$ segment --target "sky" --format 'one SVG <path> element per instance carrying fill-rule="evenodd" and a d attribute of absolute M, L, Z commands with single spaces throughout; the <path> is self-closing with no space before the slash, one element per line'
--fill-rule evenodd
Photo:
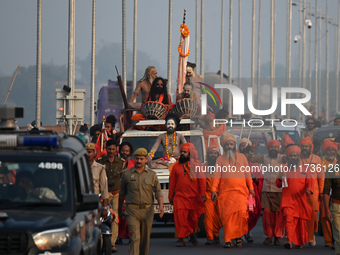
<path fill-rule="evenodd" d="M 2 60 L 0 64 L 0 74 L 12 74 L 19 63 L 24 66 L 35 65 L 36 58 L 37 1 L 27 0 L 2 1 L 0 12 L 0 56 Z M 138 6 L 137 49 L 146 52 L 152 59 L 157 59 L 160 64 L 160 69 L 166 72 L 168 39 L 168 15 L 169 1 L 163 0 L 138 0 Z M 67 64 L 68 44 L 68 10 L 69 0 L 55 0 L 53 1 L 42 1 L 42 62 L 60 65 Z M 205 59 L 204 68 L 206 72 L 215 72 L 220 69 L 221 17 L 221 1 L 213 0 L 205 0 L 205 24 Z M 108 43 L 115 42 L 121 43 L 122 19 L 122 1 L 98 0 L 96 6 L 96 34 L 97 48 Z M 76 59 L 84 59 L 91 51 L 92 0 L 75 1 L 75 32 Z M 195 62 L 195 23 L 196 1 L 192 0 L 173 0 L 173 33 L 172 62 L 175 70 L 178 58 L 177 47 L 179 40 L 179 28 L 183 15 L 183 8 L 187 9 L 186 23 L 191 31 L 191 37 L 189 61 Z M 251 32 L 251 0 L 243 0 L 241 5 L 242 17 L 241 37 L 242 59 L 242 76 L 250 78 Z M 285 64 L 285 49 L 286 1 L 277 1 L 277 13 L 276 62 Z M 270 16 L 270 0 L 262 0 L 261 62 L 269 62 Z M 233 77 L 237 77 L 238 55 L 238 1 L 233 0 Z M 228 71 L 229 12 L 229 1 L 225 1 L 224 44 L 224 70 Z M 132 51 L 133 33 L 133 8 L 134 1 L 130 0 L 127 4 L 127 49 Z M 337 18 L 338 0 L 329 0 L 329 17 Z M 298 33 L 298 7 L 293 5 L 293 35 Z M 330 25 L 330 44 L 334 43 L 334 28 Z M 325 15 L 325 1 L 318 0 L 319 7 Z M 297 47 L 292 44 L 293 57 Z M 128 63 L 127 69 L 132 70 L 132 63 Z M 118 65 L 121 60 L 113 60 Z M 316 1 L 306 1 L 311 2 L 314 7 Z M 257 12 L 259 0 L 256 0 Z M 199 0 L 199 9 L 202 2 Z"/>
<path fill-rule="evenodd" d="M 2 0 L 0 11 L 0 75 L 13 75 L 18 65 L 27 67 L 36 63 L 37 1 L 27 0 Z M 145 63 L 145 67 L 157 63 L 158 74 L 163 77 L 167 77 L 168 31 L 168 19 L 169 1 L 163 0 L 138 0 L 137 50 L 145 52 L 155 63 Z M 47 64 L 68 65 L 68 0 L 42 1 L 42 62 Z M 224 73 L 228 74 L 229 66 L 229 16 L 230 0 L 225 0 L 224 5 L 225 14 L 224 23 L 224 52 L 221 54 L 221 0 L 205 0 L 204 13 L 205 17 L 204 22 L 205 29 L 204 38 L 204 72 L 216 72 L 220 69 L 221 55 L 224 63 Z M 233 0 L 233 24 L 232 77 L 237 80 L 238 74 L 238 49 L 240 44 L 242 49 L 241 68 L 241 78 L 248 78 L 251 74 L 251 24 L 252 0 L 241 0 L 241 42 L 238 42 L 238 23 L 239 1 Z M 96 0 L 96 42 L 97 50 L 103 45 L 122 42 L 122 0 Z M 177 50 L 180 34 L 179 29 L 183 16 L 183 9 L 187 8 L 186 22 L 191 32 L 189 62 L 195 62 L 195 24 L 196 0 L 173 0 L 172 63 L 172 82 L 176 82 L 178 55 Z M 76 62 L 84 59 L 91 53 L 92 0 L 75 0 L 75 50 Z M 286 65 L 286 18 L 287 2 L 283 0 L 277 0 L 276 25 L 276 64 Z M 261 64 L 269 63 L 270 58 L 270 0 L 262 0 L 261 43 Z M 126 4 L 127 28 L 127 50 L 132 51 L 133 43 L 133 25 L 134 1 L 128 0 Z M 330 70 L 334 69 L 334 56 L 335 26 L 329 24 L 330 62 Z M 299 6 L 293 6 L 292 36 L 299 34 Z M 329 0 L 329 17 L 337 19 L 338 11 L 338 0 Z M 292 43 L 292 69 L 296 70 L 298 66 L 298 43 Z M 323 54 L 321 66 L 325 69 L 325 21 L 322 21 L 321 33 Z M 313 27 L 306 33 L 312 32 L 312 64 L 314 56 L 314 36 L 316 27 L 314 17 L 312 19 Z M 259 0 L 256 0 L 256 58 L 257 54 L 258 11 Z M 322 14 L 326 14 L 326 0 L 318 0 L 318 6 L 321 10 Z M 122 59 L 114 59 L 107 65 L 112 65 L 112 71 L 116 64 L 121 69 Z M 127 63 L 127 73 L 132 73 L 132 63 Z M 116 79 L 113 71 L 111 76 L 105 79 Z M 313 7 L 315 7 L 315 0 L 309 0 Z M 198 0 L 199 8 L 201 13 L 201 0 Z"/>

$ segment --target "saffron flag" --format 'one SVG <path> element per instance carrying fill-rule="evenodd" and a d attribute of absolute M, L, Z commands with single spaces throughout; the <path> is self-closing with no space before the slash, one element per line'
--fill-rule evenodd
<path fill-rule="evenodd" d="M 190 53 L 189 45 L 190 37 L 190 32 L 189 28 L 185 24 L 185 14 L 186 10 L 185 8 L 184 13 L 183 24 L 180 25 L 181 36 L 180 37 L 180 43 L 178 47 L 179 56 L 178 67 L 177 84 L 176 95 L 177 95 L 182 92 L 183 92 L 183 86 L 186 80 L 186 68 L 188 57 Z"/>

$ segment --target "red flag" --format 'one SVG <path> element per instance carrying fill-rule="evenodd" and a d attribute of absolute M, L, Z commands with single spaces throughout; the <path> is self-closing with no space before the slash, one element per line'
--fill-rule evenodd
<path fill-rule="evenodd" d="M 186 80 L 186 68 L 188 56 L 190 52 L 189 46 L 190 36 L 189 37 L 190 32 L 189 28 L 183 23 L 180 27 L 181 34 L 180 39 L 180 43 L 178 47 L 179 56 L 178 69 L 177 84 L 176 95 L 177 95 L 183 91 L 183 86 Z"/>

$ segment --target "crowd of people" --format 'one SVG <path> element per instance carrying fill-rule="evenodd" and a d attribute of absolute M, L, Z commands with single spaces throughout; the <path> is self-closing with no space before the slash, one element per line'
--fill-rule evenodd
<path fill-rule="evenodd" d="M 226 125 L 212 125 L 214 118 L 227 119 L 229 114 L 224 108 L 215 115 L 211 112 L 201 118 L 207 154 L 204 165 L 198 159 L 198 153 L 194 145 L 176 132 L 179 125 L 179 117 L 171 111 L 164 117 L 166 129 L 165 133 L 160 135 L 149 152 L 144 148 L 134 148 L 132 143 L 126 142 L 119 144 L 121 136 L 124 132 L 123 117 L 119 117 L 121 132 L 115 131 L 116 119 L 112 114 L 105 119 L 105 128 L 100 124 L 92 126 L 87 135 L 87 127 L 82 127 L 78 136 L 85 141 L 93 176 L 95 191 L 102 194 L 103 204 L 103 218 L 107 213 L 108 205 L 111 205 L 115 218 L 112 223 L 112 253 L 117 251 L 116 244 L 121 244 L 125 238 L 130 239 L 129 254 L 148 254 L 149 241 L 154 214 L 153 197 L 158 200 L 160 217 L 164 216 L 163 197 L 157 175 L 150 168 L 169 168 L 169 189 L 168 198 L 174 209 L 175 234 L 178 239 L 177 247 L 187 246 L 187 240 L 195 246 L 197 243 L 196 235 L 200 215 L 204 213 L 204 223 L 207 239 L 205 245 L 220 244 L 220 229 L 224 234 L 224 248 L 229 248 L 233 246 L 242 247 L 244 241 L 253 242 L 251 231 L 256 225 L 263 211 L 262 223 L 265 236 L 264 245 L 280 245 L 283 237 L 287 239 L 283 245 L 286 249 L 301 248 L 306 245 L 316 246 L 315 233 L 318 229 L 318 213 L 320 216 L 326 247 L 334 247 L 340 255 L 340 216 L 338 212 L 340 204 L 339 172 L 331 172 L 327 170 L 338 163 L 337 153 L 340 145 L 330 140 L 326 140 L 323 145 L 324 157 L 313 154 L 313 136 L 316 129 L 316 119 L 306 118 L 307 129 L 303 132 L 300 144 L 295 144 L 287 134 L 280 141 L 272 140 L 266 144 L 268 155 L 253 155 L 257 143 L 243 137 L 238 146 L 235 136 L 226 131 Z M 164 104 L 171 108 L 172 102 L 166 88 L 167 80 L 157 76 L 157 69 L 150 65 L 145 71 L 144 77 L 140 80 L 129 102 L 129 109 L 140 110 L 141 114 L 132 116 L 132 120 L 145 119 L 144 107 L 147 102 L 154 101 Z M 199 88 L 202 78 L 194 74 L 194 63 L 189 63 L 187 69 L 187 80 L 175 101 L 187 98 L 201 104 L 195 93 Z M 211 166 L 227 166 L 234 171 L 217 172 L 209 171 L 197 173 L 196 169 L 212 169 Z M 153 157 L 159 146 L 163 146 L 164 156 L 154 161 Z M 262 171 L 262 169 L 277 169 L 274 167 L 289 169 L 288 171 Z M 133 102 L 140 91 L 142 95 L 142 103 Z M 242 171 L 248 165 L 252 171 Z M 215 138 L 209 139 L 212 134 Z"/>

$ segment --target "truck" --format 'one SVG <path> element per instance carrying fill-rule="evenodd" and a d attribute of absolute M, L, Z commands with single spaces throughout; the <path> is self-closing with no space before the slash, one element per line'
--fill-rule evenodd
<path fill-rule="evenodd" d="M 131 128 L 125 131 L 121 138 L 121 142 L 129 142 L 133 145 L 134 149 L 141 147 L 143 147 L 150 151 L 159 135 L 165 132 L 165 120 L 143 120 L 135 123 L 133 128 Z M 182 119 L 177 132 L 183 135 L 187 142 L 193 143 L 198 152 L 198 158 L 201 163 L 204 163 L 206 158 L 206 149 L 203 130 L 202 128 L 189 128 L 198 124 L 197 121 L 189 119 Z M 173 214 L 174 210 L 168 199 L 169 185 L 169 168 L 155 169 L 150 168 L 157 173 L 163 195 L 164 205 L 164 211 L 165 213 L 162 219 L 159 217 L 158 210 L 159 205 L 156 200 L 154 200 L 155 220 L 164 222 L 173 221 Z M 157 150 L 153 159 L 161 158 L 165 153 L 161 145 Z M 199 224 L 200 232 L 204 233 L 204 228 L 203 217 L 201 217 Z"/>

